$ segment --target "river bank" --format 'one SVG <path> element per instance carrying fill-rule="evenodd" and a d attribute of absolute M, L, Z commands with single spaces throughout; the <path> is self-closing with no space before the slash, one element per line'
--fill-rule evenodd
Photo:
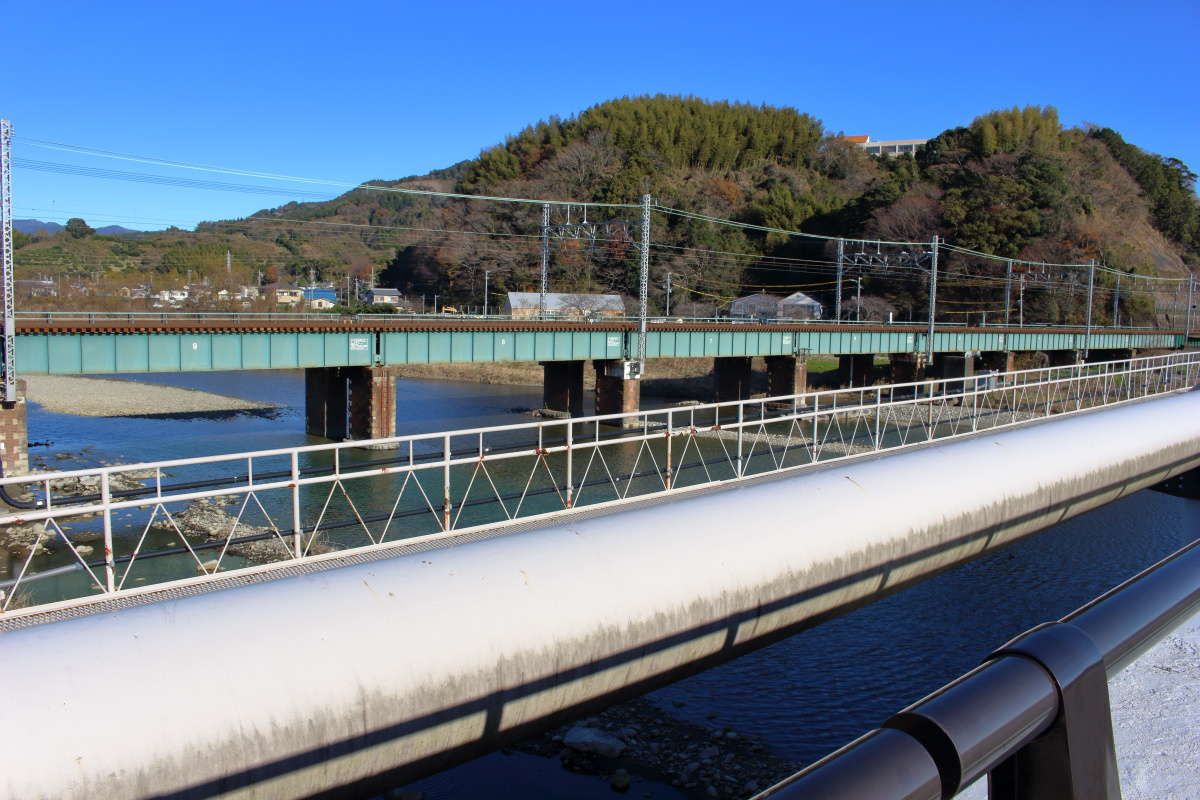
<path fill-rule="evenodd" d="M 128 380 L 49 375 L 34 375 L 26 378 L 26 399 L 54 413 L 91 417 L 163 416 L 256 411 L 262 412 L 274 408 L 273 404 L 203 391 Z"/>
<path fill-rule="evenodd" d="M 468 382 L 494 385 L 539 386 L 543 383 L 543 368 L 532 361 L 469 364 L 412 364 L 395 367 L 397 377 L 410 379 Z M 642 381 L 641 391 L 643 396 L 667 399 L 690 399 L 709 400 L 713 386 L 713 358 L 662 358 L 647 360 L 646 376 Z M 822 386 L 828 382 L 826 377 L 837 373 L 837 357 L 812 357 L 807 361 L 811 386 Z M 764 359 L 756 356 L 752 361 L 751 393 L 767 392 L 767 373 Z M 584 388 L 589 391 L 595 387 L 594 369 L 584 369 Z"/>

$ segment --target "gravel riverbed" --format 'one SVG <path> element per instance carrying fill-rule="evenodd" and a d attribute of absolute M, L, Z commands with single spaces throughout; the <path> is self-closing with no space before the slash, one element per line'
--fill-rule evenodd
<path fill-rule="evenodd" d="M 201 391 L 133 381 L 72 376 L 36 375 L 26 378 L 26 398 L 52 412 L 91 417 L 153 416 L 264 410 L 274 408 L 272 404 Z"/>

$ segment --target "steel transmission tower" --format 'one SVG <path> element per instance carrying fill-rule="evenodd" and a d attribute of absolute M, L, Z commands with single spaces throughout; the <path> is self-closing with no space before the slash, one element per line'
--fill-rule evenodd
<path fill-rule="evenodd" d="M 12 126 L 10 120 L 0 120 L 0 271 L 2 271 L 4 327 L 3 334 L 3 401 L 7 403 L 17 402 L 15 347 L 15 327 L 13 259 L 11 159 Z"/>

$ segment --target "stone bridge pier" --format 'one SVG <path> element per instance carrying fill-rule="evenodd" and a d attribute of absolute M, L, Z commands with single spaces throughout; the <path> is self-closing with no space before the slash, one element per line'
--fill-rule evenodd
<path fill-rule="evenodd" d="M 864 354 L 842 354 L 838 356 L 839 363 L 838 370 L 838 383 L 841 388 L 854 388 L 872 385 L 874 378 L 874 354 L 869 352 Z"/>
<path fill-rule="evenodd" d="M 1055 367 L 1074 366 L 1082 363 L 1081 351 L 1072 349 L 1066 350 L 1051 350 L 1043 351 L 1047 357 L 1049 367 Z"/>
<path fill-rule="evenodd" d="M 766 356 L 765 361 L 767 369 L 768 387 L 768 396 L 775 397 L 802 394 L 808 391 L 807 372 L 807 360 L 805 356 Z"/>
<path fill-rule="evenodd" d="M 924 353 L 892 353 L 889 358 L 892 374 L 891 383 L 915 383 L 924 379 L 926 368 Z"/>
<path fill-rule="evenodd" d="M 1136 350 L 1128 348 L 1122 348 L 1118 349 L 1093 349 L 1089 350 L 1084 360 L 1088 363 L 1123 360 L 1133 359 L 1136 355 Z"/>
<path fill-rule="evenodd" d="M 978 363 L 980 371 L 994 371 L 1003 373 L 1015 371 L 1015 353 L 1011 351 L 983 351 L 979 353 Z"/>
<path fill-rule="evenodd" d="M 634 413 L 640 410 L 640 380 L 625 377 L 623 360 L 615 359 L 597 359 L 592 362 L 595 376 L 594 401 L 594 414 L 599 415 L 627 413 Z M 637 426 L 637 420 L 632 418 L 625 421 L 626 426 Z"/>
<path fill-rule="evenodd" d="M 565 416 L 583 416 L 584 382 L 584 360 L 567 360 L 565 361 L 544 361 L 540 363 L 543 368 L 543 408 L 548 411 L 557 412 Z"/>
<path fill-rule="evenodd" d="M 305 408 L 306 430 L 308 434 L 335 440 L 375 439 L 393 437 L 396 432 L 396 409 L 395 371 L 390 367 L 352 366 L 348 367 L 306 368 L 305 373 Z"/>
<path fill-rule="evenodd" d="M 17 380 L 17 400 L 11 403 L 0 403 L 0 463 L 4 476 L 25 475 L 29 470 L 28 447 L 27 410 L 25 397 L 26 389 L 25 381 Z"/>
<path fill-rule="evenodd" d="M 715 357 L 713 363 L 713 402 L 724 402 L 748 399 L 751 393 L 752 357 L 734 356 L 732 357 Z"/>

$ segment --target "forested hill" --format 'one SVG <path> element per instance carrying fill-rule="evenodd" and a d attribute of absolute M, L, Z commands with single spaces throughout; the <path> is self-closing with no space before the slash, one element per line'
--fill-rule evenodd
<path fill-rule="evenodd" d="M 1187 165 L 1140 150 L 1111 129 L 1063 129 L 1052 107 L 994 111 L 935 137 L 915 156 L 873 157 L 798 110 L 657 96 L 610 100 L 569 119 L 539 122 L 469 160 L 425 176 L 371 183 L 327 202 L 293 203 L 240 220 L 205 223 L 194 232 L 172 230 L 135 237 L 101 237 L 81 223 L 51 236 L 18 238 L 17 261 L 22 278 L 50 272 L 84 273 L 110 283 L 152 277 L 162 282 L 208 277 L 212 283 L 247 281 L 261 271 L 266 279 L 343 281 L 348 273 L 412 292 L 478 305 L 485 269 L 496 293 L 537 285 L 541 206 L 410 195 L 388 190 L 413 187 L 437 192 L 634 204 L 646 191 L 663 207 L 775 229 L 900 241 L 927 241 L 935 233 L 962 247 L 1037 261 L 1080 263 L 1092 259 L 1144 275 L 1180 276 L 1200 266 L 1200 209 Z M 672 273 L 677 303 L 717 304 L 758 287 L 785 294 L 798 286 L 824 301 L 831 292 L 828 243 L 655 212 L 653 220 L 651 303 L 661 305 L 666 272 Z M 550 259 L 554 290 L 636 293 L 637 252 L 630 241 L 638 209 L 587 209 L 589 222 L 613 222 L 593 237 L 556 240 Z M 899 312 L 919 306 L 925 290 L 916 276 L 867 274 L 863 290 Z M 1032 292 L 1029 311 L 1047 321 L 1075 321 L 1082 312 L 1074 292 Z M 946 284 L 947 298 L 984 307 L 994 299 L 982 281 Z M 981 275 L 1003 267 L 955 255 L 948 262 L 963 274 Z M 555 209 L 552 223 L 582 222 L 583 208 Z M 1153 315 L 1153 296 L 1129 299 L 1130 314 Z M 226 272 L 227 249 L 235 267 Z"/>

